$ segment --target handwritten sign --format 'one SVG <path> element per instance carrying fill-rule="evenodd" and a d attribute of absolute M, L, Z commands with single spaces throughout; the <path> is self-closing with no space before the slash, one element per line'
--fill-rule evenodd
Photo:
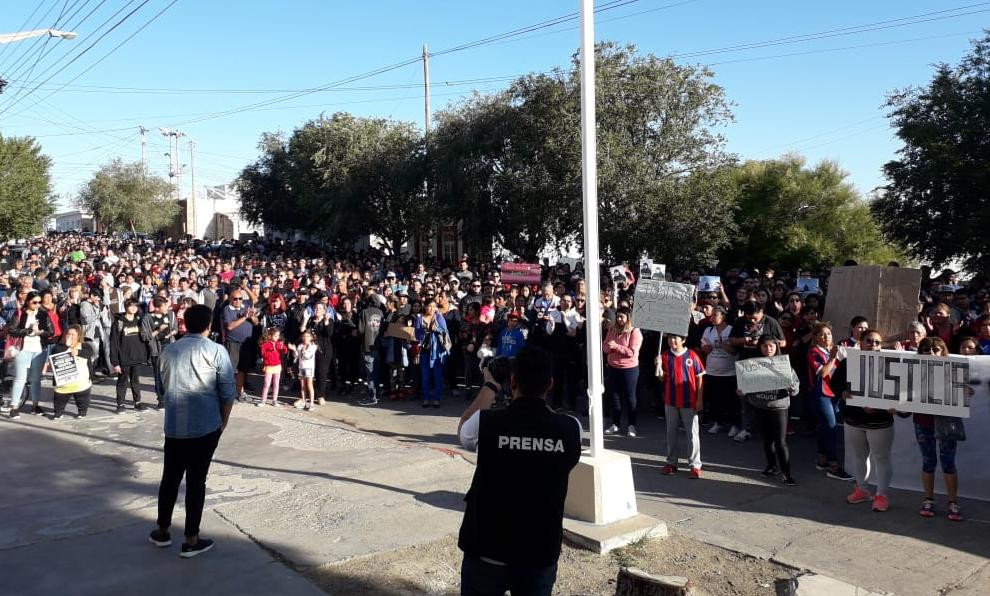
<path fill-rule="evenodd" d="M 540 264 L 510 263 L 502 263 L 501 268 L 502 282 L 510 284 L 538 284 L 541 280 L 542 270 Z"/>
<path fill-rule="evenodd" d="M 388 325 L 386 332 L 386 337 L 399 339 L 414 342 L 416 340 L 414 327 L 407 325 L 402 322 L 393 322 Z"/>
<path fill-rule="evenodd" d="M 640 280 L 636 287 L 633 308 L 633 324 L 643 329 L 686 336 L 689 328 L 694 289 L 689 285 L 650 279 Z"/>
<path fill-rule="evenodd" d="M 49 356 L 49 361 L 53 374 L 56 387 L 61 387 L 67 384 L 80 380 L 80 372 L 73 355 L 69 352 L 61 352 Z"/>
<path fill-rule="evenodd" d="M 719 292 L 722 286 L 719 276 L 700 276 L 698 284 L 698 290 L 701 292 Z"/>
<path fill-rule="evenodd" d="M 792 385 L 792 371 L 789 357 L 785 356 L 754 358 L 737 361 L 735 365 L 738 390 L 748 394 L 785 389 Z"/>
<path fill-rule="evenodd" d="M 653 264 L 653 260 L 649 258 L 642 258 L 640 261 L 640 268 L 639 279 L 648 279 L 652 278 Z"/>
<path fill-rule="evenodd" d="M 970 404 L 973 393 L 969 358 L 961 356 L 942 357 L 921 355 L 911 352 L 877 351 L 865 351 L 849 348 L 847 352 L 847 373 L 851 398 L 846 401 L 850 405 L 883 409 L 895 409 L 902 412 L 913 412 L 966 418 L 970 417 Z"/>

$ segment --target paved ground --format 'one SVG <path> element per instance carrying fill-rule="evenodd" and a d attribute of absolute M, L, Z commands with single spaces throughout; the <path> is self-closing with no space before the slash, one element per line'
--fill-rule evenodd
<path fill-rule="evenodd" d="M 275 594 L 315 594 L 318 590 L 288 567 L 303 569 L 433 540 L 455 532 L 460 520 L 461 499 L 473 471 L 470 454 L 459 454 L 454 433 L 464 401 L 448 400 L 440 410 L 423 410 L 416 402 L 393 402 L 371 409 L 333 402 L 313 412 L 238 405 L 211 472 L 203 532 L 218 539 L 216 551 L 193 560 L 179 560 L 177 547 L 158 551 L 145 542 L 153 521 L 161 462 L 161 413 L 112 414 L 111 385 L 99 385 L 89 419 L 59 422 L 24 414 L 19 421 L 0 420 L 0 469 L 4 498 L 0 503 L 0 557 L 5 562 L 1 593 L 48 594 L 71 585 L 76 594 L 172 594 L 184 590 L 202 593 Z M 807 439 L 793 441 L 797 487 L 785 488 L 763 481 L 760 446 L 752 441 L 739 445 L 723 437 L 703 436 L 704 480 L 659 476 L 664 443 L 658 420 L 644 415 L 639 439 L 609 438 L 609 446 L 632 455 L 640 510 L 667 521 L 674 533 L 829 575 L 871 589 L 900 594 L 985 594 L 990 592 L 990 503 L 963 501 L 967 522 L 954 524 L 943 517 L 927 520 L 916 515 L 917 494 L 894 491 L 890 512 L 876 515 L 866 506 L 845 505 L 846 484 L 824 479 L 810 467 L 812 443 Z M 176 511 L 175 535 L 181 533 L 182 509 Z"/>

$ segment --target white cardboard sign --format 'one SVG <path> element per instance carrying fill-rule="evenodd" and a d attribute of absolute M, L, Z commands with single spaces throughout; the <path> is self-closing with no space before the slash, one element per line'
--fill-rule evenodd
<path fill-rule="evenodd" d="M 694 291 L 694 286 L 658 280 L 649 279 L 639 281 L 636 287 L 633 308 L 633 324 L 641 329 L 650 330 L 686 336 L 689 328 Z"/>

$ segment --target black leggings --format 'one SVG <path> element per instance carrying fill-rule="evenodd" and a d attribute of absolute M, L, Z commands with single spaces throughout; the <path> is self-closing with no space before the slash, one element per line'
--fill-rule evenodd
<path fill-rule="evenodd" d="M 72 393 L 62 393 L 56 392 L 53 399 L 54 405 L 54 414 L 58 416 L 63 414 L 69 401 L 74 398 L 78 413 L 81 417 L 87 414 L 90 401 L 91 389 L 87 389 L 83 391 Z"/>
<path fill-rule="evenodd" d="M 729 425 L 738 417 L 738 413 L 733 414 L 738 408 L 739 399 L 736 393 L 737 384 L 735 376 L 718 376 L 705 374 L 704 387 L 704 404 L 710 420 L 721 425 Z"/>
<path fill-rule="evenodd" d="M 639 366 L 622 369 L 609 366 L 606 369 L 606 392 L 612 399 L 612 410 L 611 414 L 614 425 L 621 427 L 622 411 L 626 412 L 629 425 L 635 426 L 637 418 L 637 409 L 636 390 L 639 373 Z"/>
<path fill-rule="evenodd" d="M 314 389 L 316 398 L 324 398 L 329 397 L 326 389 L 329 373 L 333 357 L 332 351 L 318 351 L 315 358 L 315 385 Z"/>
<path fill-rule="evenodd" d="M 788 409 L 767 409 L 753 408 L 759 426 L 768 467 L 777 465 L 783 474 L 790 476 L 789 457 L 789 452 L 786 441 L 786 434 L 788 415 Z"/>
<path fill-rule="evenodd" d="M 118 377 L 116 383 L 116 398 L 118 406 L 123 406 L 125 401 L 127 385 L 129 380 L 132 397 L 135 404 L 140 404 L 139 365 L 120 365 L 121 373 Z"/>

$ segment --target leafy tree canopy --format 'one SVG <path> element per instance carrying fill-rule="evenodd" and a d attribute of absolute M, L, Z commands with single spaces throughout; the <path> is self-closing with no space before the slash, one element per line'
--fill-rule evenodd
<path fill-rule="evenodd" d="M 77 203 L 80 208 L 90 212 L 97 221 L 110 231 L 126 229 L 139 232 L 156 232 L 171 224 L 180 210 L 177 202 L 168 198 L 174 187 L 160 177 L 147 174 L 141 163 L 125 163 L 117 158 L 98 170 L 79 192 Z"/>
<path fill-rule="evenodd" d="M 55 210 L 51 197 L 51 187 L 49 170 L 51 166 L 50 158 L 42 154 L 40 146 L 31 137 L 4 137 L 0 134 L 0 240 L 5 239 L 28 237 L 41 232 L 45 221 L 54 214 Z"/>

